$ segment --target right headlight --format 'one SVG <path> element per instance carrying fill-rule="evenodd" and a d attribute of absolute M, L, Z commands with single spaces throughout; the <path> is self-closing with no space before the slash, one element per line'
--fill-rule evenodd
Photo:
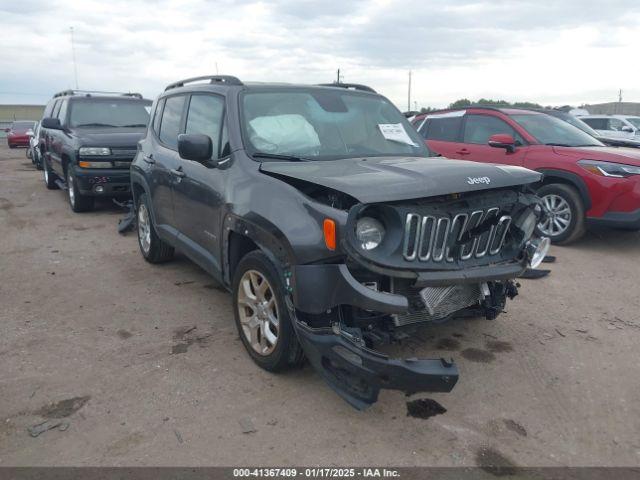
<path fill-rule="evenodd" d="M 371 217 L 363 217 L 358 220 L 356 224 L 356 237 L 360 247 L 364 250 L 373 250 L 381 244 L 385 235 L 385 229 L 381 222 Z"/>
<path fill-rule="evenodd" d="M 640 175 L 640 167 L 624 164 L 593 160 L 584 159 L 577 162 L 581 167 L 597 175 L 601 176 L 622 178 L 634 175 Z"/>
<path fill-rule="evenodd" d="M 111 155 L 111 149 L 106 147 L 81 147 L 79 150 L 79 156 L 104 156 Z"/>

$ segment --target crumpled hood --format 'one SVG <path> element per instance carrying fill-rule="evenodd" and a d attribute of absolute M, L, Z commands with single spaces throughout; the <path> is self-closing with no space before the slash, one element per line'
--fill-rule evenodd
<path fill-rule="evenodd" d="M 80 146 L 111 147 L 136 147 L 139 140 L 141 140 L 146 131 L 146 128 L 77 128 L 73 130 L 73 134 Z"/>
<path fill-rule="evenodd" d="M 629 165 L 640 166 L 640 149 L 627 148 L 621 147 L 561 147 L 553 146 L 554 152 L 560 155 L 570 156 L 579 160 L 583 159 L 603 161 L 627 164 Z"/>
<path fill-rule="evenodd" d="M 497 188 L 534 183 L 541 179 L 541 174 L 521 167 L 496 165 L 457 160 L 451 160 L 440 157 L 382 157 L 384 158 L 348 159 L 328 161 L 294 162 L 263 162 L 259 168 L 263 172 L 298 179 L 324 186 L 348 194 L 363 203 L 370 203 L 410 199 Z"/>

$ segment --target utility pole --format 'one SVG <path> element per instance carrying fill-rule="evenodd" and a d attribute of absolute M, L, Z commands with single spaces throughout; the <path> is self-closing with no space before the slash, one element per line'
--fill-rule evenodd
<path fill-rule="evenodd" d="M 336 83 L 339 84 L 341 83 L 341 78 L 344 78 L 341 76 L 340 69 L 339 67 L 337 70 L 337 74 Z"/>
<path fill-rule="evenodd" d="M 76 58 L 74 40 L 74 31 L 72 25 L 70 28 L 71 45 L 72 51 L 72 57 L 74 70 L 75 86 L 76 90 L 79 89 L 78 82 L 78 81 Z"/>
<path fill-rule="evenodd" d="M 408 74 L 408 104 L 407 111 L 410 111 L 411 109 L 411 86 L 412 74 L 411 69 Z"/>

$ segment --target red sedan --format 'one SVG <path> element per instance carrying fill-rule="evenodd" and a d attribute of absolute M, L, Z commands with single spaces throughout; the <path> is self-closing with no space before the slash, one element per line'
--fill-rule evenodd
<path fill-rule="evenodd" d="M 16 121 L 6 130 L 7 134 L 7 141 L 9 148 L 24 147 L 28 147 L 30 138 L 29 133 L 33 134 L 33 130 L 35 126 L 35 121 Z"/>
<path fill-rule="evenodd" d="M 544 173 L 543 182 L 537 190 L 549 215 L 538 227 L 539 232 L 559 244 L 568 243 L 577 239 L 584 233 L 587 223 L 627 229 L 640 230 L 640 152 L 636 149 L 608 147 L 595 138 L 561 120 L 539 112 L 506 108 L 471 107 L 464 109 L 452 110 L 419 115 L 412 122 L 425 139 L 430 150 L 448 158 L 521 166 Z"/>

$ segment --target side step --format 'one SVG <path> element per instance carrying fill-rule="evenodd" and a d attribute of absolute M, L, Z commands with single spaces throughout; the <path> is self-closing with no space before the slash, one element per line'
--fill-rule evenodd
<path fill-rule="evenodd" d="M 58 178 L 56 178 L 54 182 L 58 187 L 58 188 L 62 190 L 66 190 L 68 189 L 66 184 L 67 183 L 62 180 Z"/>

